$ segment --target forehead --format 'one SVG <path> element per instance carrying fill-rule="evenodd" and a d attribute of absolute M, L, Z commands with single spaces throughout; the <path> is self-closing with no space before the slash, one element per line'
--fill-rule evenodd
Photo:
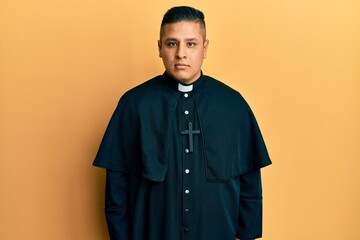
<path fill-rule="evenodd" d="M 180 39 L 185 38 L 197 38 L 204 37 L 205 33 L 205 31 L 201 25 L 198 21 L 181 21 L 175 23 L 165 24 L 161 30 L 161 38 L 176 38 Z"/>

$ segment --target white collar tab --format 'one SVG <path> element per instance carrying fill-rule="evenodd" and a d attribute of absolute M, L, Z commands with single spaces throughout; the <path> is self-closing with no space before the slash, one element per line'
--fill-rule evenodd
<path fill-rule="evenodd" d="M 180 83 L 178 83 L 178 90 L 181 92 L 191 92 L 193 89 L 193 85 L 183 85 Z"/>

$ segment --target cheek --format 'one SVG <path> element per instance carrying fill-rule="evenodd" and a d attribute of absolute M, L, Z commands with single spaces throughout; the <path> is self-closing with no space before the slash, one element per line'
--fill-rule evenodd
<path fill-rule="evenodd" d="M 161 50 L 160 51 L 161 56 L 162 54 L 162 58 L 167 59 L 168 58 L 168 54 L 167 51 Z"/>
<path fill-rule="evenodd" d="M 173 64 L 172 65 L 172 60 L 170 59 L 169 58 L 167 55 L 163 55 L 162 57 L 162 61 L 166 69 L 170 69 Z"/>
<path fill-rule="evenodd" d="M 169 63 L 173 62 L 172 61 L 172 59 L 171 55 L 164 53 L 162 56 L 164 62 Z"/>
<path fill-rule="evenodd" d="M 203 60 L 204 60 L 204 53 L 202 52 L 203 53 L 199 53 L 196 57 L 196 61 L 197 65 L 201 65 Z"/>
<path fill-rule="evenodd" d="M 162 58 L 163 62 L 166 64 L 170 62 L 169 58 L 165 55 L 163 55 Z"/>

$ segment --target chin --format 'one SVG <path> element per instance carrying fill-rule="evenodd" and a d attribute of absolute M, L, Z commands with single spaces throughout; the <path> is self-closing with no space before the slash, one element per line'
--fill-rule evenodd
<path fill-rule="evenodd" d="M 185 84 L 190 84 L 192 81 L 193 80 L 185 77 L 176 77 L 175 79 L 179 82 Z"/>
<path fill-rule="evenodd" d="M 193 76 L 189 76 L 189 74 L 179 73 L 173 73 L 169 74 L 170 76 L 179 82 L 185 84 L 190 84 L 192 82 L 194 77 Z"/>

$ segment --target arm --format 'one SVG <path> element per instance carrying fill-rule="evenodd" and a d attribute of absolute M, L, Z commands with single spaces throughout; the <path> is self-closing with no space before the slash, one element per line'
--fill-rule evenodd
<path fill-rule="evenodd" d="M 240 175 L 240 198 L 238 223 L 238 227 L 236 237 L 241 240 L 248 240 L 252 239 L 261 238 L 262 234 L 262 197 L 261 174 L 260 169 Z"/>
<path fill-rule="evenodd" d="M 111 240 L 130 240 L 130 226 L 128 214 L 128 177 L 125 173 L 107 170 L 106 179 L 105 202 L 105 213 L 109 235 Z"/>

